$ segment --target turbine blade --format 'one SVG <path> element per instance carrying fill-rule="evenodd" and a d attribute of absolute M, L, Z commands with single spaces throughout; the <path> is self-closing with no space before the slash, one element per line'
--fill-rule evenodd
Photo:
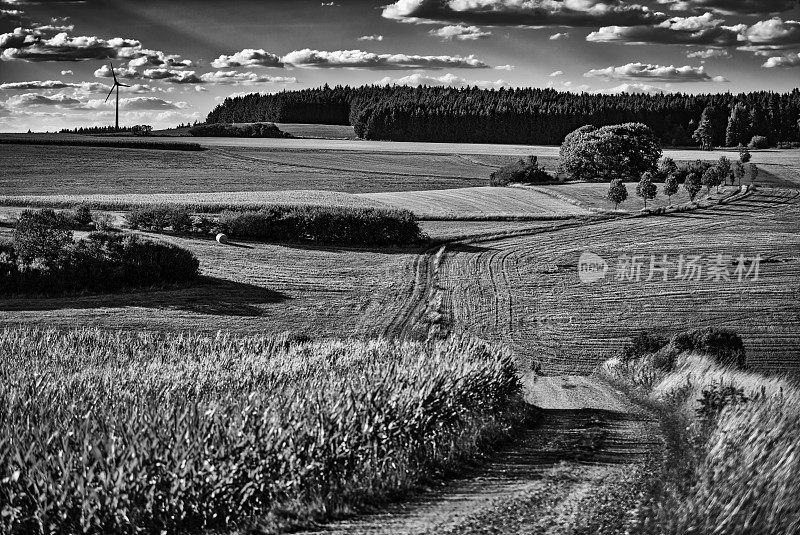
<path fill-rule="evenodd" d="M 110 90 L 108 95 L 105 100 L 106 102 L 109 99 L 113 92 L 115 88 L 116 83 L 114 86 L 113 84 Z"/>
<path fill-rule="evenodd" d="M 125 84 L 119 83 L 116 85 L 123 87 L 130 87 L 132 86 Z"/>
<path fill-rule="evenodd" d="M 112 76 L 114 80 L 115 85 L 116 84 L 118 83 L 112 63 L 110 63 L 110 67 L 112 72 Z"/>

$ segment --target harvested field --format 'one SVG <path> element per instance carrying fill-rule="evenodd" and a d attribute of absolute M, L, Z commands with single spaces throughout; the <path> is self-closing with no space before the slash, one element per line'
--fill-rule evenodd
<path fill-rule="evenodd" d="M 422 219 L 466 219 L 493 218 L 559 218 L 590 215 L 592 212 L 573 203 L 543 193 L 539 190 L 516 188 L 502 188 L 485 186 L 481 187 L 429 191 L 362 194 L 358 196 L 376 201 L 399 208 L 410 210 Z"/>
<path fill-rule="evenodd" d="M 690 327 L 721 326 L 735 330 L 745 341 L 749 364 L 759 371 L 800 371 L 800 253 L 800 190 L 764 189 L 736 202 L 690 212 L 642 218 L 609 220 L 501 240 L 472 243 L 469 247 L 454 247 L 441 262 L 437 284 L 444 298 L 443 306 L 455 326 L 511 345 L 521 360 L 540 359 L 549 373 L 585 373 L 598 363 L 619 351 L 628 338 L 643 329 L 673 333 Z M 719 254 L 725 255 L 724 266 L 733 276 L 738 255 L 761 256 L 759 280 L 709 280 L 704 270 L 701 280 L 673 280 L 677 269 L 673 264 L 670 279 L 663 282 L 661 272 L 647 282 L 651 256 L 677 263 L 680 255 L 702 255 L 707 264 Z M 584 251 L 594 252 L 607 260 L 610 270 L 603 281 L 585 285 L 578 280 L 577 260 Z M 641 281 L 617 280 L 615 270 L 620 255 L 637 256 L 643 263 Z"/>

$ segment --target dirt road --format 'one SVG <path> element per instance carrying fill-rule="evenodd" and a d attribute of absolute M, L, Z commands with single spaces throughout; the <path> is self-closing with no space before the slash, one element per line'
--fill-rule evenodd
<path fill-rule="evenodd" d="M 655 421 L 642 409 L 632 404 L 611 386 L 595 378 L 579 377 L 536 377 L 529 375 L 524 378 L 526 400 L 548 407 L 538 411 L 538 422 L 527 429 L 511 444 L 480 463 L 480 467 L 464 477 L 419 494 L 413 499 L 369 515 L 327 525 L 306 534 L 374 535 L 463 534 L 498 534 L 623 533 L 630 521 L 652 460 L 658 457 L 662 445 Z"/>

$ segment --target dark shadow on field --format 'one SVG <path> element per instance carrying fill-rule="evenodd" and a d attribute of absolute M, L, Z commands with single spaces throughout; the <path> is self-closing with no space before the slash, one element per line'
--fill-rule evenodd
<path fill-rule="evenodd" d="M 465 253 L 482 253 L 494 250 L 497 248 L 479 246 L 472 244 L 455 243 L 457 244 L 448 245 L 447 248 L 448 252 Z"/>
<path fill-rule="evenodd" d="M 259 305 L 280 303 L 290 298 L 286 295 L 260 286 L 203 276 L 194 284 L 169 288 L 130 290 L 118 293 L 100 294 L 85 294 L 51 297 L 21 297 L 0 299 L 0 311 L 49 311 L 67 309 L 89 309 L 140 308 L 162 310 L 176 310 L 198 314 L 211 315 L 253 317 L 263 315 L 264 311 Z"/>
<path fill-rule="evenodd" d="M 335 253 L 339 254 L 350 253 L 365 253 L 396 254 L 400 255 L 411 254 L 424 254 L 428 249 L 430 244 L 426 242 L 407 246 L 340 246 L 328 244 L 315 244 L 311 242 L 258 242 L 292 249 Z"/>

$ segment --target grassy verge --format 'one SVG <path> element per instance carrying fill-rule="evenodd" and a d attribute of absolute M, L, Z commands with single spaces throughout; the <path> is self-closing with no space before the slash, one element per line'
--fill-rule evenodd
<path fill-rule="evenodd" d="M 204 151 L 204 147 L 197 143 L 133 140 L 118 138 L 76 138 L 72 137 L 60 138 L 56 136 L 41 138 L 32 136 L 10 137 L 0 137 L 0 144 L 41 145 L 74 146 L 120 148 L 127 148 L 161 150 L 194 151 Z"/>
<path fill-rule="evenodd" d="M 3 532 L 155 533 L 209 529 L 245 530 L 255 526 L 267 531 L 331 517 L 406 491 L 432 471 L 477 454 L 509 431 L 509 412 L 519 395 L 519 382 L 509 354 L 469 339 L 452 339 L 436 343 L 328 341 L 306 342 L 279 337 L 113 332 L 90 330 L 55 331 L 18 328 L 0 331 L 0 428 L 0 524 Z"/>
<path fill-rule="evenodd" d="M 649 534 L 720 533 L 739 535 L 752 534 L 798 533 L 800 529 L 800 461 L 797 438 L 800 431 L 800 391 L 797 384 L 785 378 L 769 377 L 718 365 L 712 357 L 696 353 L 685 353 L 677 357 L 674 366 L 665 369 L 651 356 L 627 363 L 612 360 L 604 366 L 603 373 L 637 393 L 660 414 L 667 445 L 667 456 L 664 475 L 652 490 L 651 503 L 640 512 L 640 532 Z"/>

